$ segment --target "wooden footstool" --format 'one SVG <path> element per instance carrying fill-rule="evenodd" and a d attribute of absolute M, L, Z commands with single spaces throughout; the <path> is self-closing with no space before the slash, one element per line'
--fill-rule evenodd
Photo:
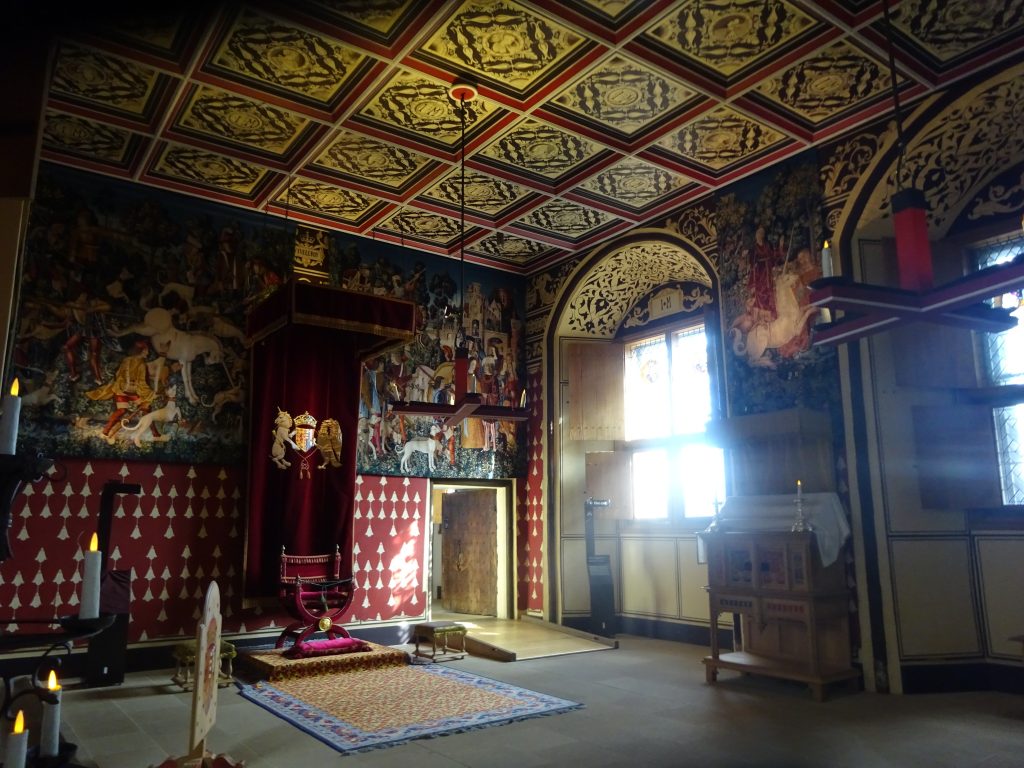
<path fill-rule="evenodd" d="M 415 642 L 415 650 L 414 655 L 436 661 L 442 661 L 462 659 L 465 655 L 465 638 L 467 630 L 465 626 L 451 621 L 435 621 L 416 624 L 413 629 L 413 638 Z M 432 647 L 430 652 L 420 650 L 420 641 L 430 641 Z M 453 649 L 460 652 L 452 653 Z"/>
<path fill-rule="evenodd" d="M 170 680 L 185 690 L 192 690 L 194 686 L 196 646 L 196 640 L 180 642 L 172 650 L 172 655 L 176 662 L 176 671 Z M 221 639 L 219 653 L 218 687 L 225 687 L 233 683 L 233 660 L 237 655 L 235 645 Z"/>

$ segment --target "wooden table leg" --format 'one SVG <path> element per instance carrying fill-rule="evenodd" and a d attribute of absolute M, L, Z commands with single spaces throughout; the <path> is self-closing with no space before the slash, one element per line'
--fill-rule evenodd
<path fill-rule="evenodd" d="M 714 684 L 717 679 L 717 674 L 718 672 L 717 668 L 710 664 L 706 664 L 706 682 L 709 684 Z"/>

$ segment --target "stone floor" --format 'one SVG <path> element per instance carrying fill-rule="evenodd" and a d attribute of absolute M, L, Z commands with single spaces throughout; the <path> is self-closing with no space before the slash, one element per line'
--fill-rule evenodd
<path fill-rule="evenodd" d="M 345 756 L 244 699 L 231 688 L 221 689 L 216 723 L 207 745 L 255 768 L 337 765 L 420 768 L 570 766 L 693 766 L 703 768 L 907 767 L 1006 768 L 1024 766 L 1024 697 L 998 693 L 963 693 L 893 696 L 837 691 L 824 703 L 814 703 L 805 687 L 791 683 L 723 672 L 717 686 L 707 686 L 701 659 L 708 651 L 698 646 L 620 635 L 618 649 L 505 663 L 472 656 L 448 664 L 478 674 L 586 704 L 582 710 Z M 143 768 L 186 751 L 191 696 L 169 684 L 171 670 L 130 674 L 122 686 L 64 691 L 63 737 L 79 745 L 76 762 L 89 768 Z"/>

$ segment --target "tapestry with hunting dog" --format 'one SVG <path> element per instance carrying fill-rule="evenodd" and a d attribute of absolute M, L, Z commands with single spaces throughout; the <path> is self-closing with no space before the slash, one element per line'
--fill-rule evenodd
<path fill-rule="evenodd" d="M 357 469 L 364 474 L 480 478 L 513 477 L 525 468 L 525 446 L 514 424 L 471 419 L 451 428 L 425 417 L 400 417 L 391 410 L 397 400 L 447 401 L 454 388 L 453 352 L 459 345 L 470 349 L 473 388 L 494 404 L 519 404 L 525 380 L 523 279 L 419 250 L 333 232 L 317 232 L 277 218 L 44 164 L 40 171 L 24 255 L 13 361 L 23 392 L 20 443 L 46 455 L 242 464 L 248 419 L 249 351 L 245 334 L 247 312 L 287 279 L 300 239 L 313 237 L 323 247 L 329 283 L 350 290 L 412 300 L 418 307 L 416 340 L 404 347 L 362 362 L 356 434 L 342 436 L 357 443 Z"/>

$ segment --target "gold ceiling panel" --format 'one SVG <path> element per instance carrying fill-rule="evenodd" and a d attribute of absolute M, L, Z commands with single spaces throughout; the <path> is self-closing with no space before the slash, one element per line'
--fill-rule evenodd
<path fill-rule="evenodd" d="M 439 244 L 446 247 L 450 247 L 458 240 L 460 233 L 460 221 L 437 214 L 406 207 L 398 211 L 380 224 L 378 228 L 386 231 L 390 231 L 403 237 L 418 239 Z"/>
<path fill-rule="evenodd" d="M 448 85 L 411 72 L 397 71 L 388 83 L 378 91 L 360 111 L 358 115 L 392 131 L 397 131 L 416 140 L 430 140 L 434 143 L 449 148 L 457 147 L 461 139 L 461 124 L 458 105 L 448 96 Z M 466 131 L 467 138 L 501 112 L 488 99 L 478 98 L 466 104 Z"/>
<path fill-rule="evenodd" d="M 55 26 L 55 46 L 41 142 L 45 159 L 186 192 L 216 203 L 290 205 L 298 214 L 348 232 L 387 231 L 387 240 L 446 253 L 458 251 L 460 210 L 464 201 L 469 230 L 465 242 L 478 260 L 527 274 L 568 258 L 633 224 L 650 227 L 700 192 L 721 190 L 800 149 L 849 136 L 854 127 L 892 114 L 886 29 L 879 0 L 447 0 L 243 0 L 200 7 L 136 3 L 122 12 L 79 15 L 82 23 Z M 1024 0 L 890 0 L 895 24 L 892 43 L 909 99 L 920 104 L 947 88 L 966 88 L 993 67 L 1017 61 L 1024 24 Z M 466 191 L 462 201 L 460 150 L 463 115 L 447 90 L 460 79 L 478 84 L 482 95 L 466 105 Z"/>
<path fill-rule="evenodd" d="M 595 142 L 545 124 L 531 118 L 527 118 L 518 123 L 503 135 L 480 151 L 477 156 L 488 158 L 504 165 L 554 181 L 565 176 L 582 167 L 604 149 Z"/>
<path fill-rule="evenodd" d="M 202 85 L 193 91 L 175 126 L 185 131 L 216 140 L 222 140 L 282 158 L 288 153 L 310 125 L 311 121 L 282 109 L 214 87 Z"/>
<path fill-rule="evenodd" d="M 535 258 L 551 250 L 550 246 L 528 239 L 498 232 L 494 232 L 466 247 L 466 250 L 481 255 L 519 263 L 527 263 L 530 259 Z"/>
<path fill-rule="evenodd" d="M 726 106 L 721 106 L 657 141 L 657 146 L 682 159 L 716 172 L 761 152 L 786 140 L 786 136 L 774 128 L 752 119 Z"/>
<path fill-rule="evenodd" d="M 311 0 L 308 4 L 330 16 L 353 23 L 359 26 L 376 32 L 381 38 L 388 39 L 397 31 L 396 27 L 416 3 L 411 0 L 386 0 L 375 2 L 352 2 L 352 0 Z"/>
<path fill-rule="evenodd" d="M 325 183 L 303 179 L 294 179 L 288 188 L 280 192 L 275 202 L 288 208 L 296 208 L 332 218 L 356 226 L 387 204 L 383 201 L 349 190 Z"/>
<path fill-rule="evenodd" d="M 368 182 L 381 187 L 400 190 L 435 164 L 428 158 L 415 152 L 342 129 L 329 146 L 313 161 L 312 166 L 324 169 L 331 174 L 361 182 Z"/>
<path fill-rule="evenodd" d="M 472 169 L 465 169 L 465 204 L 467 209 L 493 218 L 533 194 L 531 190 L 521 185 L 478 172 Z M 462 178 L 460 169 L 456 168 L 439 182 L 425 191 L 423 196 L 458 211 L 462 197 Z"/>
<path fill-rule="evenodd" d="M 577 4 L 587 8 L 591 13 L 613 21 L 628 15 L 633 11 L 647 4 L 649 0 L 578 0 Z"/>
<path fill-rule="evenodd" d="M 116 25 L 102 25 L 103 32 L 115 38 L 122 39 L 134 47 L 160 53 L 170 58 L 177 58 L 181 41 L 188 33 L 184 15 L 172 11 L 162 10 L 157 13 L 149 15 L 127 13 L 118 15 Z"/>
<path fill-rule="evenodd" d="M 571 240 L 579 239 L 613 221 L 613 217 L 605 212 L 570 202 L 559 200 L 551 200 L 515 221 L 531 229 L 549 232 Z"/>
<path fill-rule="evenodd" d="M 776 52 L 814 24 L 813 19 L 785 0 L 687 0 L 676 5 L 647 29 L 644 35 L 674 53 L 696 61 L 722 76 L 729 77 Z"/>
<path fill-rule="evenodd" d="M 784 107 L 815 125 L 842 114 L 861 104 L 889 91 L 891 81 L 887 65 L 870 57 L 843 39 L 760 83 L 755 90 L 773 102 Z"/>
<path fill-rule="evenodd" d="M 71 154 L 95 161 L 127 167 L 136 135 L 125 129 L 90 120 L 77 116 L 47 110 L 42 133 L 43 146 L 48 149 Z"/>
<path fill-rule="evenodd" d="M 246 10 L 239 14 L 227 35 L 212 56 L 213 67 L 255 87 L 267 87 L 328 108 L 335 103 L 369 58 L 366 54 L 332 39 L 250 10 Z"/>
<path fill-rule="evenodd" d="M 232 194 L 252 198 L 268 174 L 266 169 L 246 162 L 207 151 L 168 143 L 163 148 L 151 169 L 154 174 L 189 183 L 226 191 Z"/>
<path fill-rule="evenodd" d="M 161 81 L 165 80 L 156 69 L 125 59 L 72 43 L 65 42 L 60 45 L 50 86 L 50 94 L 147 121 L 155 100 L 159 94 Z"/>
<path fill-rule="evenodd" d="M 590 70 L 586 75 L 555 96 L 552 103 L 574 115 L 583 117 L 626 136 L 631 137 L 679 109 L 698 94 L 680 82 L 634 60 L 616 54 Z"/>
<path fill-rule="evenodd" d="M 1024 27 L 1024 0 L 993 0 L 983 3 L 962 0 L 936 4 L 933 0 L 904 0 L 895 6 L 892 13 L 893 25 L 900 31 L 939 61 L 947 62 L 988 43 L 994 38 Z"/>
<path fill-rule="evenodd" d="M 680 175 L 635 158 L 626 158 L 581 183 L 579 189 L 635 211 L 639 211 L 665 198 L 688 184 L 688 180 Z"/>
<path fill-rule="evenodd" d="M 544 83 L 563 65 L 586 47 L 586 38 L 551 18 L 510 0 L 466 0 L 415 54 L 419 57 L 457 72 L 468 72 L 492 83 L 495 87 L 522 97 L 527 95 Z"/>

